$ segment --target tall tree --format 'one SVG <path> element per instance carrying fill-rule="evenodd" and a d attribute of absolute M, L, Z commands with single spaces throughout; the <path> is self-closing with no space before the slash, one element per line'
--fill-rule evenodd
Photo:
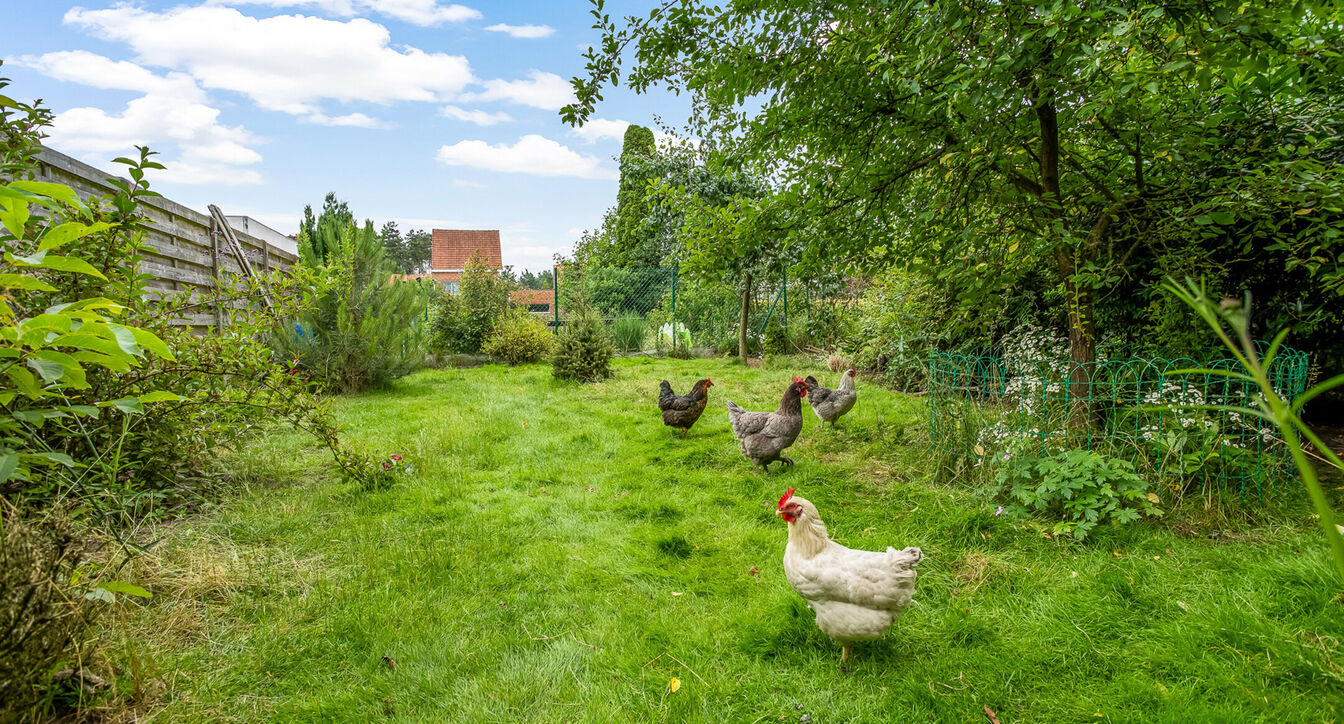
<path fill-rule="evenodd" d="M 641 265 L 657 267 L 659 260 L 646 258 L 640 251 L 644 222 L 649 213 L 649 203 L 647 197 L 647 175 L 643 172 L 646 163 L 656 155 L 655 139 L 651 129 L 633 124 L 626 129 L 620 161 L 621 173 L 615 216 L 615 223 L 612 231 L 615 259 L 623 266 Z"/>
<path fill-rule="evenodd" d="M 346 227 L 354 224 L 354 217 L 346 202 L 340 201 L 334 192 L 328 192 L 324 199 L 322 213 L 313 222 L 311 206 L 305 206 L 305 225 L 301 232 L 299 242 L 301 257 L 311 265 L 323 265 L 336 249 Z"/>
<path fill-rule="evenodd" d="M 405 273 L 420 273 L 428 271 L 430 266 L 432 249 L 432 232 L 420 229 L 408 231 L 404 238 L 405 258 L 408 271 Z"/>
<path fill-rule="evenodd" d="M 395 222 L 387 221 L 378 233 L 378 238 L 383 245 L 387 258 L 398 273 L 410 273 L 404 240 Z"/>
<path fill-rule="evenodd" d="M 840 264 L 865 269 L 912 263 L 973 300 L 992 299 L 1030 268 L 1049 267 L 1068 326 L 1075 392 L 1087 383 L 1084 366 L 1096 356 L 1095 296 L 1112 288 L 1133 244 L 1151 241 L 1138 225 L 1114 222 L 1157 211 L 1179 224 L 1194 201 L 1182 180 L 1202 165 L 1235 164 L 1207 152 L 1223 132 L 1218 123 L 1245 110 L 1247 95 L 1320 93 L 1339 83 L 1341 9 L 1328 2 L 1241 4 L 1234 9 L 1195 0 L 1109 4 L 1046 0 L 897 0 L 875 13 L 870 3 L 761 0 L 718 5 L 702 0 L 664 3 L 646 17 L 613 22 L 593 0 L 602 42 L 588 53 L 588 79 L 574 79 L 578 101 L 561 112 L 566 121 L 579 122 L 591 115 L 603 87 L 622 76 L 623 54 L 632 49 L 634 61 L 624 79 L 638 92 L 660 83 L 693 94 L 691 126 L 708 144 L 751 164 L 757 174 L 780 181 L 779 202 L 792 208 L 777 218 L 814 228 L 802 256 L 809 265 Z"/>

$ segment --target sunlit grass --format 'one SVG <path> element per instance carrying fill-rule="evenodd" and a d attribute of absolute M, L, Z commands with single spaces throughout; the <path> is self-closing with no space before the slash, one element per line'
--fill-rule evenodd
<path fill-rule="evenodd" d="M 387 492 L 366 493 L 332 478 L 320 449 L 286 431 L 271 432 L 236 457 L 240 491 L 217 511 L 166 532 L 164 540 L 133 571 L 157 596 L 112 631 L 148 661 L 145 710 L 169 720 L 376 721 L 800 721 L 984 721 L 984 705 L 1009 721 L 1336 721 L 1344 708 L 1344 606 L 1305 506 L 1215 540 L 1183 537 L 1152 523 L 1096 532 L 1086 545 L 1044 539 L 1039 523 L 1009 520 L 966 490 L 929 483 L 930 457 L 920 445 L 924 403 L 862 383 L 858 407 L 833 430 L 822 431 L 809 409 L 790 472 L 759 473 L 738 451 L 723 408 L 729 398 L 750 409 L 772 409 L 792 375 L 835 376 L 800 360 L 777 360 L 753 370 L 721 360 L 618 360 L 615 380 L 587 386 L 558 383 L 546 366 L 427 371 L 405 379 L 394 389 L 344 401 L 338 409 L 351 438 L 379 452 L 403 454 L 416 470 Z M 779 565 L 787 533 L 773 506 L 787 486 L 816 502 L 834 537 L 855 548 L 919 545 L 924 551 L 915 603 L 884 639 L 857 646 L 847 674 L 838 668 L 839 648 L 820 633 Z M 660 378 L 681 390 L 705 375 L 715 380 L 708 411 L 685 440 L 661 424 L 654 400 Z M 117 684 L 130 691 L 129 670 Z"/>

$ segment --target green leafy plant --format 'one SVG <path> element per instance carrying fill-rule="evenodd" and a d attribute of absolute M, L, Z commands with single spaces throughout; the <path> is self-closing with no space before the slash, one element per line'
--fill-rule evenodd
<path fill-rule="evenodd" d="M 1272 382 L 1268 372 L 1289 331 L 1285 329 L 1279 332 L 1262 355 L 1250 331 L 1250 296 L 1241 301 L 1230 299 L 1214 302 L 1199 283 L 1187 279 L 1184 285 L 1168 279 L 1166 289 L 1196 312 L 1240 363 L 1244 371 L 1228 370 L 1192 369 L 1188 373 L 1217 375 L 1254 384 L 1260 393 L 1254 399 L 1254 406 L 1228 405 L 1198 405 L 1195 409 L 1219 410 L 1262 420 L 1277 428 L 1317 512 L 1341 580 L 1344 580 L 1344 533 L 1338 526 L 1337 519 L 1306 450 L 1309 445 L 1321 459 L 1337 469 L 1344 469 L 1344 462 L 1299 417 L 1303 406 L 1313 399 L 1344 384 L 1344 374 L 1338 375 L 1316 385 L 1291 401 L 1285 400 Z"/>
<path fill-rule="evenodd" d="M 543 322 L 524 309 L 514 308 L 496 324 L 483 349 L 485 353 L 502 359 L 511 365 L 539 361 L 550 355 L 555 346 L 555 337 Z"/>
<path fill-rule="evenodd" d="M 581 382 L 597 382 L 612 376 L 610 363 L 614 348 L 601 320 L 591 312 L 581 311 L 560 333 L 556 350 L 553 356 L 553 374 L 556 378 L 575 380 Z"/>
<path fill-rule="evenodd" d="M 1006 510 L 1019 515 L 1042 514 L 1057 520 L 1052 529 L 1053 533 L 1083 539 L 1098 525 L 1106 523 L 1123 524 L 1136 520 L 1143 515 L 1155 516 L 1163 514 L 1157 506 L 1158 496 L 1147 491 L 1147 485 L 1128 461 L 1081 449 L 1072 449 L 1048 457 L 1029 457 L 1006 461 L 995 476 L 1000 489 L 1011 502 Z"/>
<path fill-rule="evenodd" d="M 430 349 L 437 354 L 453 353 L 472 354 L 480 353 L 494 327 L 509 312 L 509 294 L 514 285 L 487 266 L 483 257 L 476 253 L 467 262 L 459 284 L 459 294 L 441 294 L 435 297 L 430 324 Z"/>

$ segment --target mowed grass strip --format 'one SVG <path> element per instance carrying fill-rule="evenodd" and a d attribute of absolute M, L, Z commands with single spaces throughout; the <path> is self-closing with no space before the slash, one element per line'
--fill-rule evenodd
<path fill-rule="evenodd" d="M 924 402 L 859 382 L 860 402 L 835 430 L 823 430 L 808 408 L 792 471 L 762 474 L 740 455 L 723 408 L 729 398 L 749 409 L 773 409 L 791 377 L 811 373 L 832 385 L 837 376 L 799 359 L 781 359 L 751 370 L 724 360 L 617 360 L 615 380 L 585 387 L 556 382 L 546 366 L 423 371 L 384 391 L 341 401 L 339 412 L 350 438 L 379 452 L 405 455 L 415 470 L 388 491 L 364 492 L 333 477 L 322 449 L 284 429 L 267 433 L 234 458 L 239 492 L 208 514 L 173 527 L 130 571 L 156 598 L 111 623 L 109 654 L 123 666 L 135 650 L 148 682 L 145 709 L 160 721 L 800 721 L 983 721 L 986 705 L 1004 721 L 1337 721 L 1344 718 L 1344 604 L 1306 506 L 1288 503 L 1217 539 L 1185 537 L 1152 522 L 1099 532 L 1085 544 L 1045 539 L 1040 522 L 1011 520 L 967 490 L 930 483 L 931 457 L 920 445 Z M 787 534 L 773 504 L 788 486 L 816 502 L 834 538 L 854 548 L 923 547 L 916 602 L 883 640 L 857 645 L 847 668 L 784 578 L 780 562 Z M 661 424 L 655 402 L 660 378 L 681 392 L 705 375 L 715 381 L 707 411 L 686 440 Z"/>

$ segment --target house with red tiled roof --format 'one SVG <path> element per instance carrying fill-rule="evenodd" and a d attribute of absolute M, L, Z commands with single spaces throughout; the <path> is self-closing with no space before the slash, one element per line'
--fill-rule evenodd
<path fill-rule="evenodd" d="M 503 268 L 499 230 L 456 230 L 432 229 L 430 277 L 450 293 L 456 293 L 468 260 L 475 254 L 480 254 L 489 269 L 497 272 Z"/>
<path fill-rule="evenodd" d="M 530 312 L 542 316 L 548 316 L 554 313 L 554 289 L 522 289 L 512 291 L 509 298 L 513 304 L 527 308 Z"/>

